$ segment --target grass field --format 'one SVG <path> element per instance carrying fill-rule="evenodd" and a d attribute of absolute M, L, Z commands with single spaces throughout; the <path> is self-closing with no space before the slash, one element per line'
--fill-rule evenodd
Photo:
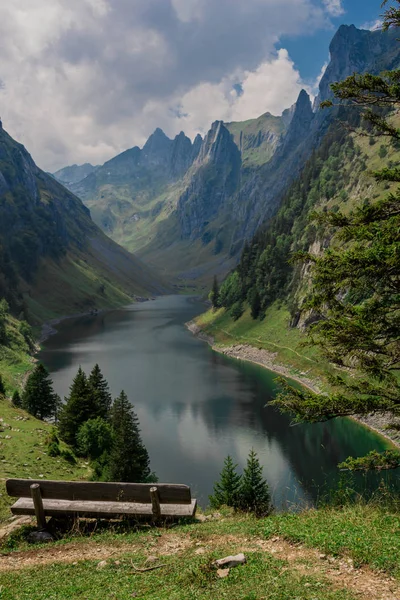
<path fill-rule="evenodd" d="M 0 565 L 1 600 L 63 600 L 68 598 L 91 600 L 102 598 L 125 600 L 136 598 L 151 600 L 180 600 L 229 598 L 235 600 L 336 600 L 397 598 L 400 587 L 400 516 L 378 507 L 358 505 L 337 510 L 330 508 L 296 514 L 277 515 L 258 520 L 252 517 L 225 513 L 205 522 L 178 526 L 172 529 L 150 528 L 116 530 L 109 527 L 86 535 L 81 531 L 33 552 L 22 539 L 21 532 L 11 537 L 2 549 L 3 556 Z M 214 559 L 243 552 L 248 562 L 229 571 L 227 577 L 220 578 L 213 564 Z M 392 596 L 383 594 L 391 590 Z"/>

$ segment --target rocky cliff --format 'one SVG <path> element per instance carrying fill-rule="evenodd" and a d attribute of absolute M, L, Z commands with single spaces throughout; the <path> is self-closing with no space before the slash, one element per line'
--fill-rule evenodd
<path fill-rule="evenodd" d="M 239 184 L 241 164 L 241 154 L 231 135 L 222 122 L 216 121 L 212 126 L 204 140 L 193 168 L 193 174 L 184 192 L 179 198 L 176 209 L 179 221 L 181 237 L 195 240 L 202 237 L 210 221 L 216 218 L 219 213 L 235 192 Z"/>

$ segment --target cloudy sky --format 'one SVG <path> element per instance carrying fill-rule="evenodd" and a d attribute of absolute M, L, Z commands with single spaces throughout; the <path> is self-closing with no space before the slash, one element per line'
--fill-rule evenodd
<path fill-rule="evenodd" d="M 269 111 L 277 115 L 293 103 L 302 87 L 313 92 L 322 67 L 328 58 L 329 42 L 341 22 L 372 28 L 381 11 L 380 0 L 11 0 L 0 0 L 0 112 L 5 130 L 25 145 L 41 168 L 52 171 L 67 164 L 88 162 L 100 164 L 126 148 L 142 144 L 158 125 L 171 137 L 183 130 L 190 136 L 206 131 L 213 120 L 245 120 Z"/>

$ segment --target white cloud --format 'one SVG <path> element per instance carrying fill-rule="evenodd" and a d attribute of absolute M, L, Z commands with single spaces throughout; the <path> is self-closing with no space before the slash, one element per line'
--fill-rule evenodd
<path fill-rule="evenodd" d="M 375 31 L 382 28 L 383 23 L 382 19 L 377 19 L 374 21 L 366 22 L 360 26 L 360 29 Z"/>
<path fill-rule="evenodd" d="M 143 142 L 158 125 L 171 135 L 183 129 L 191 134 L 208 128 L 212 120 L 250 118 L 267 111 L 278 113 L 294 101 L 302 84 L 300 76 L 284 49 L 276 55 L 274 47 L 280 37 L 305 33 L 327 25 L 326 14 L 316 0 L 95 0 L 14 0 L 1 8 L 0 35 L 2 50 L 0 56 L 0 108 L 4 126 L 15 138 L 24 143 L 40 166 L 50 171 L 75 161 L 100 163 L 124 149 Z M 239 82 L 244 93 L 239 97 L 232 87 Z"/>
<path fill-rule="evenodd" d="M 342 0 L 323 0 L 323 4 L 324 4 L 327 11 L 332 17 L 337 17 L 345 13 L 343 6 L 342 5 Z"/>

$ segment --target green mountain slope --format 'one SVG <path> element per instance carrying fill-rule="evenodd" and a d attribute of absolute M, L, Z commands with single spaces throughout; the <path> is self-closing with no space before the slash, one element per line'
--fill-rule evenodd
<path fill-rule="evenodd" d="M 33 323 L 39 323 L 49 318 L 97 308 L 114 306 L 131 301 L 134 295 L 146 295 L 163 290 L 156 277 L 139 261 L 107 237 L 92 221 L 88 210 L 82 202 L 53 178 L 39 169 L 23 146 L 14 141 L 0 125 L 0 296 L 8 300 L 14 314 L 21 314 Z"/>
<path fill-rule="evenodd" d="M 251 119 L 243 122 L 231 122 L 226 124 L 227 129 L 233 136 L 235 142 L 241 152 L 244 166 L 255 166 L 263 164 L 269 161 L 272 157 L 287 128 L 290 111 L 286 111 L 282 117 L 274 116 L 269 113 L 266 113 L 255 119 Z"/>
<path fill-rule="evenodd" d="M 366 137 L 356 137 L 336 122 L 329 130 L 320 147 L 308 161 L 301 175 L 286 194 L 276 215 L 261 228 L 250 243 L 245 246 L 238 268 L 228 277 L 222 289 L 223 302 L 225 306 L 230 307 L 237 302 L 259 302 L 258 312 L 262 314 L 277 299 L 284 300 L 289 303 L 294 320 L 298 314 L 308 284 L 303 267 L 294 266 L 289 262 L 292 252 L 312 250 L 316 252 L 330 244 L 330 237 L 327 232 L 310 222 L 310 212 L 332 210 L 346 213 L 360 203 L 366 203 L 384 196 L 395 184 L 377 183 L 370 173 L 380 166 L 383 155 L 390 165 L 400 163 L 400 152 L 398 147 L 388 142 Z"/>

